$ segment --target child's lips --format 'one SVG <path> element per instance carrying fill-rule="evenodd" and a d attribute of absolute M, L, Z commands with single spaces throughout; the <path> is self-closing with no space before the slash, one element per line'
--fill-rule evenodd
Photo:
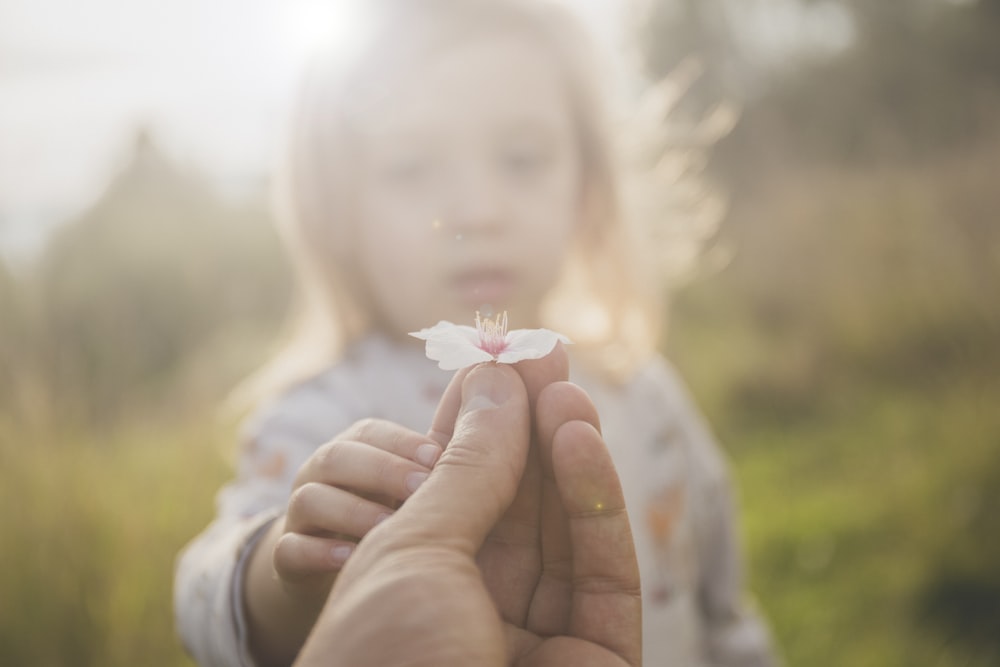
<path fill-rule="evenodd" d="M 458 273 L 451 279 L 451 283 L 459 299 L 463 304 L 471 309 L 481 308 L 486 305 L 498 307 L 507 303 L 512 295 L 515 285 L 515 278 L 512 272 L 500 269 L 477 269 Z"/>

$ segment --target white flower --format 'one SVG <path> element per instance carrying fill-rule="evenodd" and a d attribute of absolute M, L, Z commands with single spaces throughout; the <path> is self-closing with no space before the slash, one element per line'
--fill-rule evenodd
<path fill-rule="evenodd" d="M 409 335 L 426 341 L 426 356 L 438 362 L 439 367 L 444 370 L 455 370 L 486 361 L 493 361 L 512 364 L 522 360 L 543 358 L 554 349 L 557 342 L 571 343 L 568 337 L 547 329 L 521 329 L 507 332 L 508 320 L 506 310 L 494 319 L 484 318 L 477 311 L 475 328 L 443 321 L 434 326 Z"/>

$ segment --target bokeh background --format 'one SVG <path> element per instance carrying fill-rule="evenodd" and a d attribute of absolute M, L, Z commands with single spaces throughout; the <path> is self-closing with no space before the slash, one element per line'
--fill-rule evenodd
<path fill-rule="evenodd" d="M 1000 665 L 1000 218 L 1000 2 L 993 0 L 649 0 L 640 4 L 573 1 L 647 80 L 687 73 L 671 124 L 697 130 L 699 119 L 736 119 L 684 163 L 727 200 L 697 269 L 675 293 L 663 349 L 682 370 L 730 455 L 741 493 L 750 584 L 789 666 Z M 190 665 L 173 635 L 170 592 L 174 554 L 211 518 L 213 492 L 229 476 L 236 421 L 217 410 L 226 393 L 271 350 L 290 301 L 291 279 L 270 223 L 270 161 L 296 71 L 326 7 L 320 2 L 3 0 L 0 14 L 0 665 Z M 344 17 L 329 25 L 350 33 Z"/>

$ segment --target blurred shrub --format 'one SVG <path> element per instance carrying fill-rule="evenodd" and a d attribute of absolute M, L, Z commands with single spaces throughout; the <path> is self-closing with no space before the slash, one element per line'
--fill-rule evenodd
<path fill-rule="evenodd" d="M 187 174 L 165 160 L 147 140 L 140 139 L 133 160 L 94 207 L 56 233 L 22 288 L 31 294 L 32 312 L 26 314 L 30 339 L 32 373 L 43 388 L 50 413 L 46 418 L 61 423 L 111 424 L 125 412 L 156 404 L 157 410 L 217 400 L 227 384 L 249 369 L 248 340 L 257 352 L 285 314 L 290 282 L 263 201 L 254 199 L 237 206 L 224 204 L 197 175 Z M 191 382 L 205 384 L 204 370 L 186 365 L 205 349 L 211 349 L 214 378 L 190 397 Z M 227 350 L 244 356 L 226 363 Z"/>
<path fill-rule="evenodd" d="M 810 417 L 812 405 L 832 406 L 849 385 L 863 383 L 943 389 L 961 377 L 996 375 L 1000 369 L 1000 301 L 995 297 L 1000 280 L 1000 231 L 995 212 L 1000 209 L 1000 192 L 986 181 L 1000 170 L 1000 135 L 985 135 L 977 147 L 909 165 L 859 166 L 849 170 L 806 164 L 790 159 L 785 168 L 775 164 L 755 175 L 753 186 L 741 188 L 733 198 L 730 214 L 717 241 L 734 252 L 730 266 L 677 299 L 675 319 L 705 319 L 704 327 L 729 328 L 728 345 L 739 339 L 742 359 L 732 360 L 727 376 L 728 410 L 745 415 L 768 413 L 785 418 Z M 681 343 L 685 356 L 705 347 L 706 335 L 703 331 L 697 342 Z M 698 312 L 705 302 L 716 303 L 711 313 Z M 712 348 L 715 355 L 729 353 Z"/>

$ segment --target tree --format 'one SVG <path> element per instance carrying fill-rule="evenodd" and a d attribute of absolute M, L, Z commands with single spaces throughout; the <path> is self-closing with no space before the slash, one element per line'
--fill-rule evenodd
<path fill-rule="evenodd" d="M 162 156 L 145 133 L 139 133 L 131 162 L 90 210 L 55 233 L 39 262 L 36 277 L 42 309 L 39 348 L 42 370 L 56 409 L 68 417 L 95 423 L 110 423 L 129 407 L 171 398 L 186 363 L 222 330 L 241 321 L 278 321 L 287 301 L 288 281 L 264 207 L 258 203 L 239 210 L 225 206 L 199 177 L 183 171 Z"/>

